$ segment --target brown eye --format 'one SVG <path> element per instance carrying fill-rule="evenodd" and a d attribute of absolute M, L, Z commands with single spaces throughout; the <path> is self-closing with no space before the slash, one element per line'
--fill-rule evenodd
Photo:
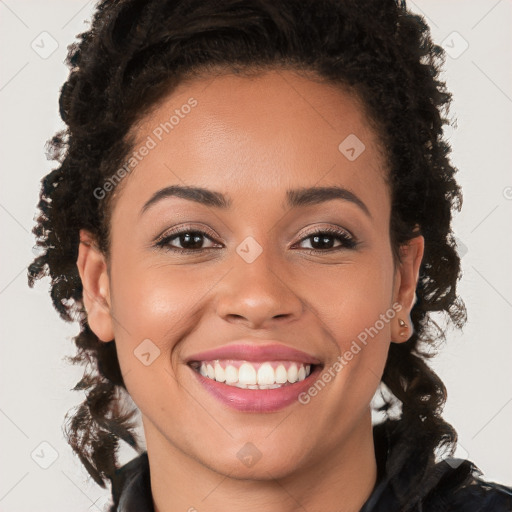
<path fill-rule="evenodd" d="M 215 245 L 212 239 L 206 232 L 200 230 L 184 229 L 182 230 L 166 234 L 157 241 L 155 245 L 166 250 L 181 252 L 200 252 L 204 250 L 214 248 Z M 207 247 L 203 247 L 206 240 L 213 244 Z"/>
<path fill-rule="evenodd" d="M 357 243 L 351 235 L 344 231 L 333 229 L 324 229 L 309 234 L 300 241 L 299 243 L 310 240 L 311 247 L 306 249 L 322 252 L 333 251 L 341 249 L 351 249 L 356 247 Z M 336 239 L 340 242 L 337 246 L 334 246 Z"/>

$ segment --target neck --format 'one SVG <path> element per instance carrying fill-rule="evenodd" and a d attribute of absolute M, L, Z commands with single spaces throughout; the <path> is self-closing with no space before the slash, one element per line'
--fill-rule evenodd
<path fill-rule="evenodd" d="M 151 478 L 151 486 L 155 512 L 200 512 L 205 509 L 211 512 L 226 512 L 237 510 L 248 512 L 260 512 L 265 509 L 277 512 L 294 512 L 299 509 L 311 511 L 318 510 L 344 512 L 358 512 L 370 495 L 376 482 L 377 470 L 370 413 L 363 423 L 355 428 L 340 446 L 329 450 L 308 464 L 303 464 L 285 477 L 274 479 L 269 471 L 267 478 L 255 480 L 233 478 L 215 471 L 180 451 L 166 440 L 151 424 L 145 421 L 145 427 Z"/>

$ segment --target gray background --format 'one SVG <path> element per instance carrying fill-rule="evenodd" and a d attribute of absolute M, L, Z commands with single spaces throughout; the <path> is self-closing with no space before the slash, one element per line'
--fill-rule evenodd
<path fill-rule="evenodd" d="M 94 2 L 0 0 L 0 59 L 1 159 L 0 218 L 2 245 L 0 272 L 1 342 L 0 403 L 0 512 L 67 511 L 98 511 L 105 507 L 107 492 L 92 482 L 64 440 L 61 429 L 65 413 L 81 401 L 80 393 L 69 391 L 81 377 L 82 369 L 69 366 L 62 357 L 73 354 L 71 339 L 79 331 L 76 325 L 63 322 L 52 307 L 48 293 L 50 280 L 40 281 L 32 291 L 27 285 L 26 268 L 33 257 L 34 238 L 31 234 L 39 191 L 39 180 L 55 165 L 44 157 L 44 142 L 63 126 L 57 114 L 58 92 L 69 71 L 63 63 L 67 47 L 78 33 L 86 30 Z M 512 416 L 511 357 L 512 278 L 509 272 L 512 253 L 510 230 L 512 211 L 511 139 L 512 111 L 511 35 L 512 1 L 417 0 L 408 6 L 427 17 L 435 41 L 448 50 L 444 77 L 454 97 L 450 116 L 457 125 L 445 129 L 453 148 L 452 156 L 464 194 L 464 207 L 454 223 L 461 250 L 464 275 L 459 289 L 468 307 L 469 320 L 462 333 L 449 331 L 447 344 L 433 364 L 450 391 L 444 417 L 458 429 L 460 441 L 457 454 L 471 459 L 482 469 L 487 479 L 512 484 L 512 442 L 509 434 Z M 122 461 L 130 460 L 135 452 L 122 450 Z"/>

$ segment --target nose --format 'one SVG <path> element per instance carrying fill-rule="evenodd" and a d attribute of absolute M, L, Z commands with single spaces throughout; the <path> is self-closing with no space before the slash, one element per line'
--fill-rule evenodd
<path fill-rule="evenodd" d="M 296 279 L 280 265 L 272 264 L 271 255 L 264 250 L 255 261 L 248 263 L 238 256 L 234 254 L 234 266 L 218 284 L 216 305 L 217 315 L 227 322 L 243 324 L 253 329 L 261 329 L 272 326 L 276 322 L 290 322 L 299 318 L 303 310 L 303 304 L 296 292 L 293 285 Z"/>

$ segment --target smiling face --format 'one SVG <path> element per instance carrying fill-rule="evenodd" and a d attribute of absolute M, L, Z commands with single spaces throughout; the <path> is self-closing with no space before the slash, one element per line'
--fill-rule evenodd
<path fill-rule="evenodd" d="M 84 299 L 91 328 L 103 342 L 114 338 L 126 387 L 142 414 L 150 459 L 169 458 L 244 478 L 282 477 L 331 459 L 335 455 L 355 453 L 372 438 L 369 405 L 382 376 L 390 341 L 400 342 L 398 317 L 407 320 L 423 249 L 422 237 L 417 238 L 396 270 L 390 244 L 390 192 L 385 180 L 388 171 L 375 134 L 352 95 L 285 71 L 266 73 L 254 78 L 226 75 L 181 85 L 134 129 L 140 159 L 118 189 L 111 220 L 110 275 L 102 254 L 81 243 L 78 264 L 84 287 Z M 240 389 L 240 382 L 265 389 Z M 253 465 L 244 463 L 246 455 L 258 459 Z"/>

